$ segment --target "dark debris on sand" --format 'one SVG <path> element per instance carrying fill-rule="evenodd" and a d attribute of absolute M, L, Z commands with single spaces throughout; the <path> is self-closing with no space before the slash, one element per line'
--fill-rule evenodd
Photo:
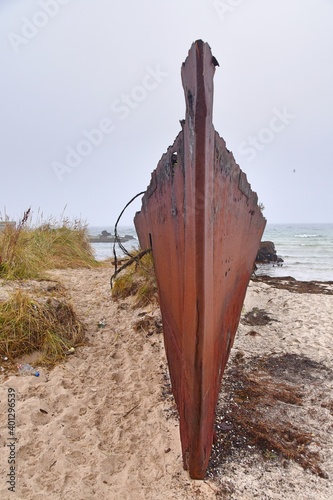
<path fill-rule="evenodd" d="M 270 317 L 266 311 L 265 310 L 254 307 L 252 310 L 245 314 L 245 315 L 241 320 L 242 323 L 247 325 L 254 326 L 264 326 L 268 324 L 273 321 L 278 321 L 275 319 Z"/>
<path fill-rule="evenodd" d="M 218 476 L 224 463 L 242 461 L 245 456 L 261 456 L 264 461 L 277 465 L 288 467 L 288 461 L 293 461 L 320 477 L 327 479 L 327 475 L 321 466 L 319 437 L 313 434 L 311 429 L 302 427 L 295 418 L 300 411 L 307 412 L 318 407 L 318 394 L 312 394 L 309 381 L 320 380 L 323 376 L 332 378 L 332 370 L 306 357 L 292 354 L 246 357 L 240 355 L 235 356 L 225 373 L 222 390 L 216 412 L 215 438 L 207 477 Z M 331 410 L 332 401 L 322 402 L 321 407 Z"/>
<path fill-rule="evenodd" d="M 267 284 L 275 288 L 288 290 L 293 293 L 303 293 L 316 294 L 333 295 L 333 281 L 328 281 L 324 282 L 318 281 L 298 281 L 294 278 L 289 276 L 285 277 L 271 277 L 264 275 L 260 276 L 254 276 L 252 279 L 253 282 L 262 282 Z"/>

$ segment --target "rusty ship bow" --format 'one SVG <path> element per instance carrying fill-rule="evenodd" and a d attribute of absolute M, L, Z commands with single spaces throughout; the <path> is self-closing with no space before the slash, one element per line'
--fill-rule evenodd
<path fill-rule="evenodd" d="M 134 221 L 142 249 L 152 248 L 164 331 L 164 339 L 173 391 L 180 418 L 180 433 L 184 466 L 192 478 L 201 479 L 205 477 L 212 446 L 215 412 L 222 377 L 238 325 L 245 295 L 266 221 L 258 206 L 257 194 L 252 191 L 245 174 L 241 171 L 222 139 L 215 130 L 212 123 L 213 97 L 213 79 L 216 63 L 209 45 L 199 40 L 193 44 L 181 71 L 186 103 L 186 115 L 182 125 L 182 130 L 160 160 L 142 200 L 142 209 L 136 215 Z"/>

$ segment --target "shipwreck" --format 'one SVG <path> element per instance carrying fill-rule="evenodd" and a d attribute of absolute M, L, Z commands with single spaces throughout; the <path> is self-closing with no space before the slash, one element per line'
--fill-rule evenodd
<path fill-rule="evenodd" d="M 213 442 L 215 410 L 224 371 L 238 325 L 245 295 L 266 221 L 260 210 L 257 197 L 224 141 L 215 130 L 212 121 L 213 99 L 213 79 L 217 63 L 208 44 L 198 39 L 192 46 L 181 70 L 186 106 L 185 120 L 181 121 L 182 129 L 153 172 L 150 183 L 142 199 L 142 208 L 135 216 L 134 222 L 142 249 L 151 249 L 155 267 L 164 332 L 164 340 L 172 386 L 180 418 L 180 434 L 184 467 L 193 479 L 201 479 L 205 477 Z"/>

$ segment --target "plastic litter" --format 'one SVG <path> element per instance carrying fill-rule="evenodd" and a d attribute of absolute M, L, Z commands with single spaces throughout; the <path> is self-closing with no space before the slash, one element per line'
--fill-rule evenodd
<path fill-rule="evenodd" d="M 19 364 L 18 367 L 18 372 L 20 376 L 34 376 L 39 377 L 39 372 L 33 368 L 30 364 Z"/>

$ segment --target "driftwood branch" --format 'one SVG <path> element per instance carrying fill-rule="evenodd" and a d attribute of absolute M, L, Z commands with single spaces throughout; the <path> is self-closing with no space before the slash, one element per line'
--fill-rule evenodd
<path fill-rule="evenodd" d="M 110 282 L 111 290 L 113 286 L 113 281 L 120 272 L 128 267 L 135 262 L 139 262 L 140 259 L 144 257 L 147 253 L 151 252 L 151 248 L 144 250 L 139 253 L 136 255 L 131 257 L 127 262 L 120 267 L 116 269 L 114 273 L 111 277 Z"/>

